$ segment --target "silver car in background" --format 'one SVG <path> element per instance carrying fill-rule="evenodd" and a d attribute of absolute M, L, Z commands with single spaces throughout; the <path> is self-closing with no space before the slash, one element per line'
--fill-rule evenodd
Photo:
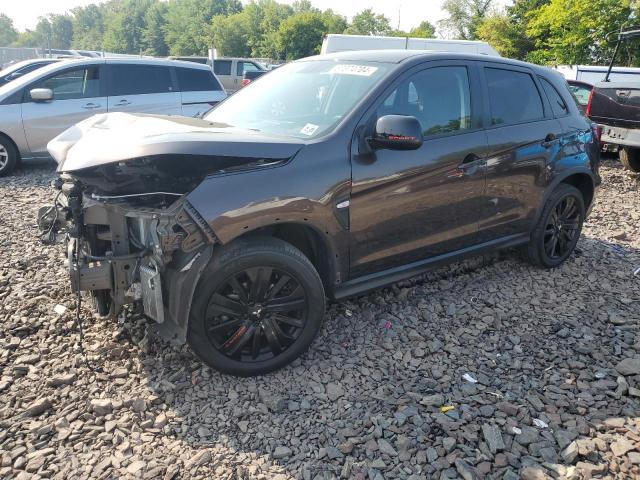
<path fill-rule="evenodd" d="M 129 112 L 197 117 L 225 98 L 226 94 L 222 86 L 208 66 L 189 62 L 153 59 L 94 58 L 83 60 L 67 60 L 43 67 L 19 78 L 0 88 L 0 176 L 9 174 L 21 159 L 48 158 L 47 143 L 67 128 L 93 115 L 108 112 Z"/>

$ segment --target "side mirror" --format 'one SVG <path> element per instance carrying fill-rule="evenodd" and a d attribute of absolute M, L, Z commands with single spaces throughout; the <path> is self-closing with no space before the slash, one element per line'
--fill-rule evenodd
<path fill-rule="evenodd" d="M 423 143 L 423 139 L 422 128 L 419 121 L 414 116 L 398 115 L 386 115 L 379 118 L 376 123 L 374 135 L 370 140 L 372 147 L 381 149 L 404 150 L 414 150 L 419 148 Z"/>
<path fill-rule="evenodd" d="M 30 93 L 31 99 L 37 102 L 45 102 L 53 100 L 53 90 L 46 88 L 34 88 L 36 89 L 31 89 L 29 93 Z"/>

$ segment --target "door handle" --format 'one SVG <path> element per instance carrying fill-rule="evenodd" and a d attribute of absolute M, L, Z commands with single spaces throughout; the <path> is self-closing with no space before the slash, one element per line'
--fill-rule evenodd
<path fill-rule="evenodd" d="M 541 145 L 545 148 L 550 148 L 557 138 L 555 134 L 554 133 L 550 133 L 548 134 L 547 134 L 543 141 Z"/>
<path fill-rule="evenodd" d="M 82 106 L 83 109 L 88 109 L 88 110 L 100 108 L 102 106 L 99 104 L 92 103 L 88 103 Z"/>
<path fill-rule="evenodd" d="M 131 102 L 126 100 L 127 99 L 122 99 L 124 100 L 120 100 L 115 106 L 126 106 L 131 104 Z"/>

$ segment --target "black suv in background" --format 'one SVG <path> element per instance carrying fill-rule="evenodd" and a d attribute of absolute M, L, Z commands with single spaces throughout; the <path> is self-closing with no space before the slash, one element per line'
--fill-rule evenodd
<path fill-rule="evenodd" d="M 342 52 L 295 61 L 248 85 L 200 119 L 144 115 L 97 116 L 64 132 L 48 145 L 61 173 L 57 186 L 67 200 L 44 212 L 39 221 L 47 240 L 66 230 L 70 275 L 74 289 L 91 292 L 99 313 L 115 315 L 127 304 L 137 304 L 166 337 L 187 342 L 211 367 L 237 375 L 261 374 L 282 367 L 304 353 L 320 330 L 325 310 L 325 297 L 339 299 L 371 290 L 465 257 L 505 247 L 521 247 L 531 264 L 546 268 L 557 267 L 571 255 L 594 199 L 598 176 L 599 149 L 591 123 L 580 114 L 563 78 L 555 72 L 525 63 L 487 56 L 411 51 Z"/>

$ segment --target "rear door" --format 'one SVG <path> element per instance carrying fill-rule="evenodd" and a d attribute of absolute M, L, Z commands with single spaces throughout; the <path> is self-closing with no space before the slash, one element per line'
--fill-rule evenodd
<path fill-rule="evenodd" d="M 224 99 L 226 95 L 220 84 L 210 69 L 200 69 L 181 67 L 176 67 L 175 70 L 179 88 L 181 95 L 182 115 L 187 116 L 198 117 Z"/>
<path fill-rule="evenodd" d="M 213 61 L 214 73 L 218 79 L 222 84 L 226 92 L 231 93 L 235 91 L 240 87 L 235 86 L 233 71 L 234 73 L 233 66 L 234 61 L 231 59 L 217 59 Z"/>
<path fill-rule="evenodd" d="M 109 63 L 108 68 L 108 112 L 149 113 L 153 114 L 178 115 L 182 114 L 181 96 L 174 81 L 172 73 L 172 67 L 161 65 L 126 63 Z"/>
<path fill-rule="evenodd" d="M 22 107 L 22 117 L 24 129 L 30 151 L 35 156 L 49 156 L 46 147 L 48 142 L 63 131 L 77 123 L 97 113 L 107 112 L 107 99 L 104 93 L 104 64 L 91 64 L 60 70 L 34 82 L 26 87 Z M 51 89 L 53 93 L 53 100 L 46 102 L 36 102 L 31 99 L 29 91 L 36 88 L 44 88 Z"/>
<path fill-rule="evenodd" d="M 529 232 L 543 196 L 546 180 L 547 166 L 560 155 L 560 139 L 564 133 L 561 124 L 554 116 L 539 81 L 530 69 L 512 65 L 487 63 L 483 65 L 485 111 L 487 115 L 485 119 L 489 149 L 486 165 L 486 198 L 479 219 L 479 240 L 483 242 Z"/>

